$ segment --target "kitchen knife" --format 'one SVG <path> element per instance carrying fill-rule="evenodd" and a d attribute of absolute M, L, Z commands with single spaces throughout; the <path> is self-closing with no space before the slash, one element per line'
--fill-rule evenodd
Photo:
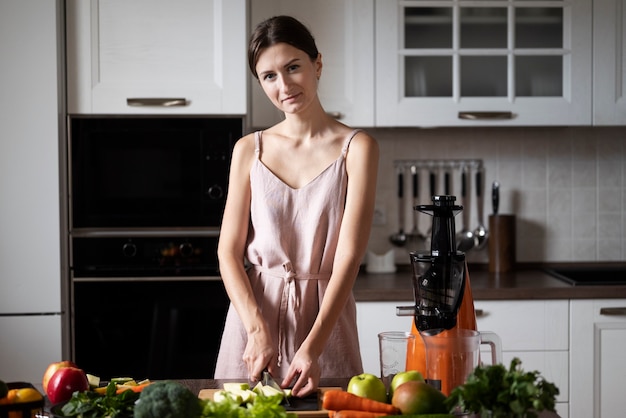
<path fill-rule="evenodd" d="M 419 179 L 418 175 L 417 168 L 414 164 L 412 167 L 411 165 L 412 183 L 412 194 L 414 199 L 413 203 L 415 207 L 418 204 L 417 201 L 419 197 Z"/>
<path fill-rule="evenodd" d="M 413 226 L 410 235 L 411 238 L 415 238 L 424 239 L 424 238 L 419 231 L 418 222 L 418 211 L 415 209 L 419 203 L 419 180 L 418 169 L 416 165 L 412 165 L 410 168 L 412 176 L 412 192 L 413 200 L 412 204 Z"/>
<path fill-rule="evenodd" d="M 264 386 L 269 386 L 280 391 L 284 394 L 283 399 L 286 406 L 291 406 L 286 393 L 274 379 L 271 375 L 267 369 L 266 368 L 263 372 L 263 377 L 262 381 Z"/>
<path fill-rule="evenodd" d="M 436 175 L 434 171 L 430 171 L 429 176 L 429 186 L 431 198 L 436 195 Z"/>
<path fill-rule="evenodd" d="M 492 187 L 492 207 L 493 215 L 497 215 L 498 213 L 499 201 L 499 190 L 500 184 L 496 181 L 494 181 Z"/>

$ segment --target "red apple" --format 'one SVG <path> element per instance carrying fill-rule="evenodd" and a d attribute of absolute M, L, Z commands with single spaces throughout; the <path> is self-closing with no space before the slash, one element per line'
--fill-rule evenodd
<path fill-rule="evenodd" d="M 56 362 L 51 363 L 47 368 L 43 376 L 42 382 L 44 394 L 47 392 L 48 383 L 53 374 L 59 369 L 65 367 L 79 367 L 71 361 L 67 360 Z"/>
<path fill-rule="evenodd" d="M 380 378 L 375 375 L 367 373 L 363 373 L 352 377 L 348 383 L 347 391 L 355 395 L 381 402 L 387 402 L 387 393 L 385 385 Z"/>
<path fill-rule="evenodd" d="M 72 396 L 73 392 L 78 391 L 85 391 L 89 390 L 89 383 L 85 373 L 83 370 L 76 367 L 61 367 L 53 374 L 48 383 L 46 393 L 51 403 L 55 404 L 69 400 Z"/>

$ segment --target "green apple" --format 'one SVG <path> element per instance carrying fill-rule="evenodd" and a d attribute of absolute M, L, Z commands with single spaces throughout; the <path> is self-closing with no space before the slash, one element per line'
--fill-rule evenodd
<path fill-rule="evenodd" d="M 387 402 L 387 397 L 386 388 L 383 382 L 378 376 L 368 373 L 363 373 L 358 375 L 353 376 L 348 383 L 347 388 L 347 392 L 366 398 L 381 402 Z"/>
<path fill-rule="evenodd" d="M 392 379 L 391 384 L 390 382 L 389 396 L 392 397 L 395 389 L 403 383 L 410 381 L 419 381 L 424 382 L 423 375 L 419 371 L 413 370 L 408 370 L 410 371 L 405 371 L 397 373 Z"/>

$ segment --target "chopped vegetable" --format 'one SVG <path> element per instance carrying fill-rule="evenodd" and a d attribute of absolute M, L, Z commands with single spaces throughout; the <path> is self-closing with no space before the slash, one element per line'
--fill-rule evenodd
<path fill-rule="evenodd" d="M 253 392 L 264 395 L 267 397 L 271 397 L 276 398 L 279 404 L 286 395 L 285 390 L 280 390 L 268 385 L 265 385 L 261 382 L 257 382 L 259 383 L 253 388 Z"/>
<path fill-rule="evenodd" d="M 223 389 L 227 391 L 231 391 L 246 390 L 250 389 L 250 386 L 248 382 L 226 382 L 224 383 L 223 384 Z"/>
<path fill-rule="evenodd" d="M 390 404 L 376 401 L 363 397 L 358 396 L 343 390 L 330 390 L 325 393 L 323 399 L 323 408 L 336 411 L 349 410 L 353 410 L 383 413 L 392 415 L 396 415 L 400 413 L 399 409 Z"/>
<path fill-rule="evenodd" d="M 87 373 L 86 372 L 86 376 L 88 380 L 89 386 L 91 388 L 95 388 L 99 387 L 100 383 L 100 377 Z"/>
<path fill-rule="evenodd" d="M 297 414 L 287 412 L 278 399 L 274 397 L 268 397 L 262 394 L 258 394 L 253 401 L 241 406 L 233 397 L 226 397 L 219 402 L 208 400 L 202 401 L 204 405 L 201 416 L 203 418 L 254 418 L 258 417 L 277 418 L 297 418 Z"/>
<path fill-rule="evenodd" d="M 465 384 L 453 389 L 445 404 L 451 409 L 458 408 L 462 411 L 483 414 L 490 410 L 493 417 L 524 416 L 530 418 L 537 418 L 536 412 L 546 410 L 554 412 L 556 397 L 559 393 L 559 389 L 553 384 L 541 377 L 538 371 L 525 372 L 520 368 L 521 360 L 514 358 L 508 370 L 502 365 L 479 366 L 471 373 Z"/>
<path fill-rule="evenodd" d="M 116 393 L 119 394 L 127 390 L 131 390 L 131 391 L 139 393 L 143 391 L 144 387 L 145 388 L 153 382 L 148 382 L 142 383 L 143 384 L 126 385 L 117 385 L 117 388 Z"/>
<path fill-rule="evenodd" d="M 113 378 L 109 381 L 118 384 L 123 384 L 129 382 L 134 381 L 134 379 L 130 377 L 115 377 Z"/>

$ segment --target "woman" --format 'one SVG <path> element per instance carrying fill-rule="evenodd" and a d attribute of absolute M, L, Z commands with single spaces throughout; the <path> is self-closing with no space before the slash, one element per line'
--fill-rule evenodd
<path fill-rule="evenodd" d="M 245 136 L 236 143 L 233 153 L 229 188 L 218 248 L 221 276 L 231 301 L 215 372 L 215 378 L 248 378 L 253 381 L 259 380 L 264 369 L 282 380 L 281 387 L 292 386 L 293 396 L 305 396 L 317 390 L 320 377 L 349 377 L 362 372 L 356 323 L 356 310 L 352 289 L 368 241 L 373 213 L 379 150 L 374 139 L 362 131 L 356 131 L 328 116 L 322 107 L 317 94 L 317 84 L 322 72 L 322 60 L 311 34 L 299 21 L 287 16 L 278 16 L 262 22 L 251 36 L 248 55 L 250 69 L 273 104 L 285 114 L 285 119 L 271 128 Z M 244 257 L 252 267 L 245 271 Z"/>

